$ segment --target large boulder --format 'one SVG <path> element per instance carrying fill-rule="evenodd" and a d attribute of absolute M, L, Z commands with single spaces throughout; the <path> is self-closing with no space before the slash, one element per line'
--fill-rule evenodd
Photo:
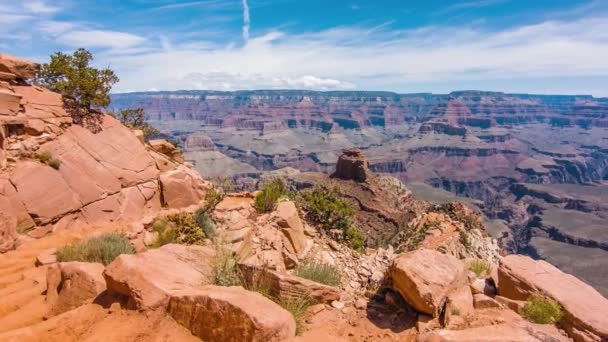
<path fill-rule="evenodd" d="M 164 203 L 168 208 L 181 208 L 200 203 L 207 188 L 206 185 L 197 172 L 183 165 L 180 165 L 174 170 L 169 171 L 160 175 L 160 181 L 162 189 L 162 195 Z"/>
<path fill-rule="evenodd" d="M 211 275 L 214 250 L 208 247 L 170 244 L 157 249 L 133 255 L 121 255 L 105 269 L 104 274 L 109 292 L 123 295 L 128 297 L 127 307 L 141 309 L 152 309 L 160 307 L 166 307 L 172 294 L 177 291 L 199 286 L 207 282 Z"/>
<path fill-rule="evenodd" d="M 280 298 L 286 298 L 295 295 L 309 296 L 317 302 L 327 304 L 340 299 L 340 289 L 336 287 L 325 285 L 320 283 L 283 272 L 262 268 L 241 264 L 240 269 L 246 281 L 250 284 L 267 287 L 271 295 Z"/>
<path fill-rule="evenodd" d="M 306 249 L 308 240 L 304 233 L 304 227 L 302 221 L 299 216 L 295 203 L 291 201 L 283 201 L 278 204 L 275 213 L 278 218 L 277 224 L 281 229 L 281 231 L 285 236 L 287 240 L 283 245 L 290 249 L 290 252 L 294 253 L 298 256 L 301 256 Z"/>
<path fill-rule="evenodd" d="M 13 80 L 25 81 L 33 78 L 36 74 L 40 66 L 39 64 L 32 62 L 13 56 L 6 54 L 0 54 L 0 81 L 15 81 Z"/>
<path fill-rule="evenodd" d="M 394 289 L 398 291 L 406 301 L 418 311 L 437 317 L 444 307 L 449 295 L 455 292 L 462 287 L 468 288 L 467 272 L 463 264 L 453 256 L 443 254 L 434 250 L 422 249 L 403 254 L 395 259 L 389 271 Z"/>
<path fill-rule="evenodd" d="M 563 307 L 565 314 L 562 324 L 564 328 L 575 341 L 603 341 L 608 340 L 608 300 L 590 286 L 570 274 L 566 274 L 547 262 L 534 260 L 528 257 L 519 255 L 510 255 L 501 259 L 498 271 L 498 295 L 515 300 L 525 300 L 534 294 L 539 293 L 554 299 Z"/>
<path fill-rule="evenodd" d="M 181 291 L 172 295 L 168 311 L 175 320 L 190 330 L 192 334 L 199 337 L 204 341 L 249 342 L 283 341 L 294 337 L 296 326 L 293 316 L 287 311 L 272 301 L 257 293 L 251 292 L 239 287 L 206 286 L 200 289 L 193 289 Z"/>
<path fill-rule="evenodd" d="M 501 324 L 476 327 L 460 330 L 438 330 L 419 337 L 417 341 L 432 342 L 469 342 L 473 341 L 500 342 L 544 342 L 548 341 L 555 342 L 566 342 L 571 340 L 564 336 L 554 326 L 534 324 L 522 321 L 510 322 Z"/>
<path fill-rule="evenodd" d="M 102 274 L 104 270 L 103 264 L 99 263 L 73 262 L 68 262 L 64 263 L 60 263 L 49 268 L 47 272 L 47 285 L 46 300 L 51 306 L 48 316 L 54 316 L 91 302 L 102 293 L 106 290 L 106 283 Z"/>

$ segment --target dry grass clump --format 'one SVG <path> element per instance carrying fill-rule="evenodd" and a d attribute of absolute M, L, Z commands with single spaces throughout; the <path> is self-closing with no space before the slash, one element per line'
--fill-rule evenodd
<path fill-rule="evenodd" d="M 334 266 L 313 261 L 307 261 L 298 265 L 295 269 L 295 275 L 307 279 L 323 284 L 331 286 L 336 286 L 340 285 L 341 279 L 340 274 L 335 266 Z"/>
<path fill-rule="evenodd" d="M 121 254 L 134 254 L 135 250 L 129 243 L 128 239 L 124 234 L 114 233 L 107 233 L 81 241 L 75 243 L 61 248 L 57 253 L 57 260 L 60 262 L 77 261 L 86 262 L 96 262 L 108 265 Z"/>
<path fill-rule="evenodd" d="M 559 303 L 550 298 L 537 294 L 529 297 L 524 307 L 520 311 L 521 316 L 533 323 L 542 324 L 551 324 L 558 323 L 563 317 L 564 313 Z"/>
<path fill-rule="evenodd" d="M 475 273 L 477 277 L 480 277 L 489 276 L 491 272 L 491 265 L 488 261 L 480 259 L 476 259 L 478 260 L 473 260 L 468 263 L 468 266 L 469 270 Z"/>

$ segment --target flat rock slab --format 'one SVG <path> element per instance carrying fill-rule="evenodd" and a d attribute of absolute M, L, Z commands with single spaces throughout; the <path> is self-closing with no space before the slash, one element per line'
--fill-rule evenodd
<path fill-rule="evenodd" d="M 498 295 L 515 300 L 524 300 L 536 293 L 540 293 L 557 301 L 564 309 L 566 313 L 562 323 L 564 328 L 575 341 L 608 341 L 608 300 L 593 288 L 575 277 L 561 271 L 554 266 L 544 261 L 537 261 L 525 256 L 517 255 L 510 255 L 501 259 L 498 271 L 499 286 Z"/>
<path fill-rule="evenodd" d="M 207 284 L 212 271 L 212 264 L 215 251 L 208 247 L 170 244 L 157 249 L 133 255 L 121 255 L 114 262 L 107 266 L 104 275 L 110 292 L 116 293 L 129 297 L 127 307 L 143 310 L 166 307 L 172 294 L 179 291 Z"/>
<path fill-rule="evenodd" d="M 200 337 L 203 341 L 252 342 L 282 341 L 291 338 L 295 335 L 296 324 L 292 315 L 275 303 L 260 294 L 248 291 L 240 287 L 229 287 L 207 286 L 201 289 L 185 290 L 174 294 L 171 299 L 168 310 L 170 315 L 178 322 L 190 330 L 193 335 Z"/>
<path fill-rule="evenodd" d="M 548 325 L 539 325 L 521 321 L 517 322 L 486 326 L 461 330 L 438 330 L 421 337 L 417 341 L 440 342 L 465 342 L 478 341 L 507 342 L 544 342 L 548 341 L 557 342 L 563 342 L 570 341 L 570 339 L 562 335 L 554 326 Z"/>

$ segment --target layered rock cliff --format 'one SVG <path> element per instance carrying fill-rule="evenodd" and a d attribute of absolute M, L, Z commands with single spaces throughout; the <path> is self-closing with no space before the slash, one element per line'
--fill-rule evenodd
<path fill-rule="evenodd" d="M 154 215 L 163 207 L 182 207 L 198 203 L 207 186 L 197 173 L 181 164 L 175 158 L 156 151 L 113 117 L 97 113 L 95 132 L 74 123 L 65 109 L 61 95 L 26 83 L 36 72 L 39 65 L 6 55 L 0 55 L 0 251 L 4 252 L 26 237 L 39 237 L 53 231 L 66 229 L 76 226 L 98 226 L 110 223 L 126 223 L 139 220 L 148 215 Z"/>

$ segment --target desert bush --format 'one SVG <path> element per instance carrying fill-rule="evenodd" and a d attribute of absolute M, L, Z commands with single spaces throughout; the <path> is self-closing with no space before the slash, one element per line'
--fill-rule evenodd
<path fill-rule="evenodd" d="M 177 233 L 177 237 L 176 242 L 182 244 L 199 245 L 203 243 L 206 237 L 204 231 L 197 223 L 194 214 L 183 212 L 167 216 L 168 223 Z"/>
<path fill-rule="evenodd" d="M 160 132 L 149 123 L 146 120 L 145 113 L 142 108 L 135 108 L 133 109 L 126 109 L 122 110 L 117 114 L 112 115 L 118 119 L 126 126 L 132 129 L 137 129 L 142 130 L 145 140 L 149 140 L 150 138 L 159 134 Z"/>
<path fill-rule="evenodd" d="M 307 261 L 298 265 L 295 269 L 295 275 L 307 279 L 323 284 L 331 286 L 339 286 L 341 279 L 340 275 L 338 271 L 334 266 L 327 264 L 320 263 L 315 261 Z"/>
<path fill-rule="evenodd" d="M 52 159 L 52 155 L 50 151 L 47 151 L 45 150 L 40 152 L 35 155 L 36 159 L 37 159 L 41 162 L 46 164 L 48 161 Z"/>
<path fill-rule="evenodd" d="M 280 306 L 292 314 L 296 323 L 296 335 L 300 335 L 302 331 L 302 324 L 306 316 L 306 312 L 308 308 L 315 303 L 314 299 L 309 295 L 303 294 L 301 295 L 297 295 L 280 298 L 273 300 Z"/>
<path fill-rule="evenodd" d="M 199 208 L 195 213 L 195 217 L 197 225 L 202 229 L 206 237 L 210 239 L 213 239 L 215 235 L 215 224 L 208 214 L 205 208 Z"/>
<path fill-rule="evenodd" d="M 455 307 L 451 309 L 451 314 L 455 316 L 459 316 L 461 313 L 459 308 Z"/>
<path fill-rule="evenodd" d="M 538 294 L 529 297 L 523 308 L 520 309 L 521 316 L 533 323 L 542 324 L 549 324 L 558 323 L 562 318 L 564 314 L 560 305 L 552 299 Z"/>
<path fill-rule="evenodd" d="M 287 189 L 285 183 L 280 179 L 276 179 L 271 182 L 263 186 L 260 192 L 257 193 L 254 200 L 254 206 L 257 211 L 261 213 L 270 212 L 275 208 L 276 204 L 279 199 L 287 194 Z"/>
<path fill-rule="evenodd" d="M 57 170 L 60 168 L 61 162 L 61 161 L 55 158 L 51 158 L 48 162 L 47 165 L 48 165 L 53 168 Z"/>
<path fill-rule="evenodd" d="M 119 79 L 110 68 L 100 69 L 89 66 L 94 56 L 86 49 L 80 48 L 71 55 L 58 52 L 52 55 L 49 63 L 43 64 L 33 83 L 47 88 L 62 95 L 66 107 L 73 117 L 76 123 L 80 123 L 85 119 L 94 115 L 93 108 L 107 107 L 110 103 L 110 92 L 112 87 Z"/>
<path fill-rule="evenodd" d="M 327 230 L 339 230 L 342 234 L 343 239 L 353 248 L 360 251 L 364 248 L 365 238 L 352 224 L 352 218 L 354 211 L 348 202 L 342 200 L 339 196 L 339 189 L 336 187 L 328 189 L 318 186 L 310 190 L 305 190 L 296 195 L 296 201 L 301 210 L 305 212 L 307 220 L 322 227 Z"/>
<path fill-rule="evenodd" d="M 108 233 L 99 236 L 93 237 L 83 241 L 80 241 L 62 248 L 57 253 L 57 260 L 60 262 L 76 261 L 89 262 L 98 262 L 108 266 L 115 258 L 122 254 L 134 254 L 135 252 L 128 239 L 124 234 L 114 233 Z"/>
<path fill-rule="evenodd" d="M 476 259 L 469 262 L 468 265 L 469 270 L 475 273 L 477 277 L 489 276 L 491 272 L 491 265 L 488 261 L 480 259 Z"/>
<path fill-rule="evenodd" d="M 175 243 L 177 239 L 178 235 L 177 230 L 173 229 L 174 228 L 169 227 L 169 223 L 167 219 L 161 219 L 155 221 L 153 225 L 153 231 L 158 234 L 156 241 L 146 247 L 153 248 L 158 248 L 167 244 Z"/>
<path fill-rule="evenodd" d="M 473 214 L 471 214 L 464 216 L 461 220 L 464 224 L 465 231 L 466 230 L 479 229 L 482 225 L 482 224 L 478 216 Z"/>
<path fill-rule="evenodd" d="M 215 249 L 216 251 L 216 255 L 213 262 L 213 284 L 221 286 L 242 286 L 244 282 L 241 272 L 238 266 L 237 260 L 233 253 L 225 246 L 218 244 Z"/>

